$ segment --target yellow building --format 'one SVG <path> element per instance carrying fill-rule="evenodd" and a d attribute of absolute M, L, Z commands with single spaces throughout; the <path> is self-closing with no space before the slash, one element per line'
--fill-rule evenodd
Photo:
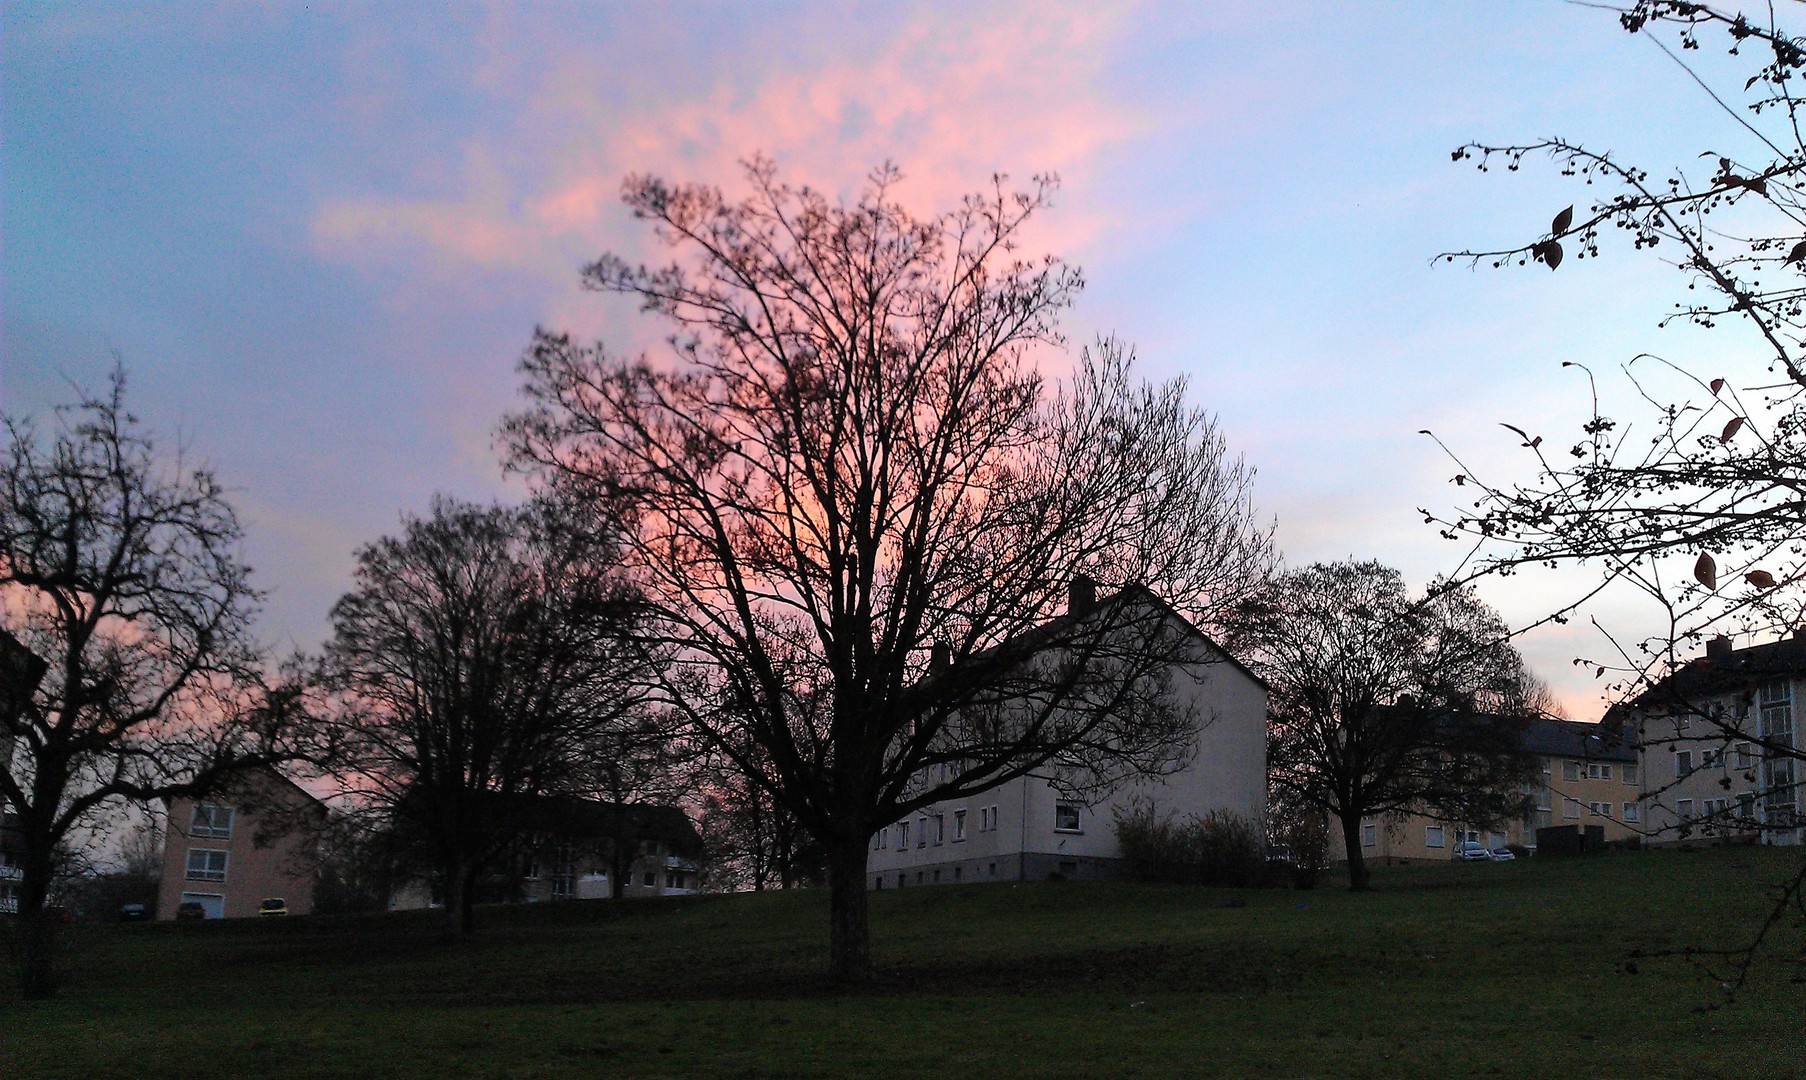
<path fill-rule="evenodd" d="M 1361 839 L 1365 859 L 1385 863 L 1455 859 L 1459 843 L 1473 841 L 1490 849 L 1510 847 L 1529 854 L 1539 849 L 1538 830 L 1572 826 L 1580 836 L 1591 835 L 1606 843 L 1636 839 L 1642 832 L 1641 770 L 1636 746 L 1601 724 L 1549 719 L 1514 721 L 1501 719 L 1502 723 L 1521 723 L 1520 748 L 1537 763 L 1528 790 L 1530 810 L 1526 817 L 1505 822 L 1476 823 L 1441 820 L 1419 813 L 1391 813 L 1363 820 Z M 1330 846 L 1332 857 L 1344 850 L 1339 829 L 1332 820 Z"/>

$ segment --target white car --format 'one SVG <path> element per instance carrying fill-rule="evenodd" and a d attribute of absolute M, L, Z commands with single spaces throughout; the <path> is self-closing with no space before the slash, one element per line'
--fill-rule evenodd
<path fill-rule="evenodd" d="M 1454 846 L 1453 858 L 1458 861 L 1493 861 L 1493 855 L 1486 847 L 1477 841 L 1461 841 Z"/>
<path fill-rule="evenodd" d="M 1497 862 L 1514 861 L 1516 857 L 1514 853 L 1508 847 L 1500 846 L 1490 850 L 1488 854 L 1491 861 Z"/>

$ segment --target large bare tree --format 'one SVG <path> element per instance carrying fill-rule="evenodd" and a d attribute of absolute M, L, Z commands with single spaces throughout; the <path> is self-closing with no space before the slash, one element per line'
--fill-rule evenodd
<path fill-rule="evenodd" d="M 59 849 L 122 803 L 204 793 L 237 768 L 274 759 L 287 712 L 262 693 L 249 625 L 258 600 L 239 552 L 241 528 L 214 474 L 158 449 L 151 435 L 124 407 L 125 375 L 116 368 L 105 393 L 86 392 L 47 422 L 8 417 L 5 459 L 0 464 L 0 624 L 46 665 L 34 691 L 4 717 L 15 753 L 13 767 L 0 772 L 0 796 L 16 816 L 23 846 L 18 924 L 23 992 L 39 998 L 53 993 L 52 928 L 44 912 Z"/>
<path fill-rule="evenodd" d="M 474 930 L 473 897 L 479 884 L 524 839 L 521 822 L 539 815 L 541 796 L 588 794 L 599 748 L 642 717 L 650 652 L 632 638 L 637 597 L 616 572 L 613 539 L 542 503 L 518 510 L 438 499 L 427 517 L 405 519 L 401 535 L 378 540 L 359 551 L 355 587 L 338 601 L 321 669 L 327 699 L 316 708 L 317 758 L 342 782 L 348 800 L 386 818 L 396 837 L 416 843 L 443 891 L 449 928 L 461 934 Z"/>
<path fill-rule="evenodd" d="M 1049 182 L 1011 193 L 1002 183 L 938 216 L 919 219 L 895 201 L 896 169 L 882 167 L 850 204 L 780 182 L 767 160 L 746 166 L 750 195 L 735 203 L 713 188 L 630 177 L 623 198 L 676 256 L 670 265 L 648 268 L 605 256 L 582 274 L 588 288 L 634 297 L 671 329 L 671 353 L 658 360 L 620 356 L 541 330 L 523 360 L 531 407 L 506 425 L 515 464 L 575 497 L 610 506 L 626 520 L 628 562 L 653 605 L 660 634 L 680 651 L 663 688 L 694 733 L 737 766 L 822 843 L 829 859 L 832 969 L 843 980 L 870 975 L 865 868 L 871 833 L 918 806 L 987 788 L 1053 762 L 1073 785 L 1099 785 L 1185 761 L 1196 724 L 1163 694 L 1174 663 L 1201 660 L 1192 635 L 1176 631 L 1153 592 L 1204 622 L 1263 578 L 1271 562 L 1269 535 L 1249 509 L 1250 471 L 1228 453 L 1213 420 L 1187 404 L 1180 384 L 1150 387 L 1132 380 L 1127 350 L 1110 341 L 1082 353 L 1071 378 L 1056 386 L 1037 372 L 1034 353 L 1062 343 L 1057 320 L 1082 285 L 1079 273 L 1053 257 L 1029 261 L 1016 250 L 1026 224 L 1048 204 Z M 1086 617 L 1056 619 L 1073 581 L 1085 576 L 1133 588 L 1098 603 Z"/>
<path fill-rule="evenodd" d="M 1231 643 L 1270 687 L 1269 782 L 1276 802 L 1293 812 L 1307 807 L 1339 821 L 1353 890 L 1371 887 L 1360 838 L 1363 818 L 1401 810 L 1479 825 L 1523 814 L 1527 761 L 1519 747 L 1520 727 L 1509 720 L 1524 715 L 1529 681 L 1503 621 L 1467 588 L 1446 588 L 1412 598 L 1397 571 L 1376 562 L 1315 564 L 1280 576 L 1264 591 L 1238 607 Z"/>

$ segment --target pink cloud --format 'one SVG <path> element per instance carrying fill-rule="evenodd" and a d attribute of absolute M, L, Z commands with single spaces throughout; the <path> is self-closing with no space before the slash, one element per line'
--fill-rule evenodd
<path fill-rule="evenodd" d="M 530 66 L 516 56 L 528 31 L 499 14 L 485 33 L 491 55 L 475 75 L 479 86 L 519 116 L 509 134 L 468 146 L 461 175 L 443 178 L 450 195 L 428 199 L 378 195 L 328 200 L 311 221 L 314 244 L 332 259 L 386 267 L 404 249 L 423 246 L 438 260 L 485 269 L 508 268 L 540 273 L 556 285 L 547 299 L 546 320 L 589 322 L 595 301 L 570 289 L 578 264 L 604 250 L 643 251 L 647 238 L 618 207 L 620 180 L 633 171 L 738 189 L 739 160 L 760 151 L 777 159 L 787 179 L 851 197 L 873 165 L 892 159 L 905 170 L 902 198 L 924 211 L 944 208 L 1003 170 L 1025 185 L 1033 173 L 1061 172 L 1069 190 L 1030 240 L 1068 255 L 1113 224 L 1078 195 L 1105 154 L 1153 129 L 1157 119 L 1137 107 L 1109 100 L 1099 86 L 1122 21 L 1114 11 L 1076 4 L 1041 8 L 922 7 L 865 46 L 818 47 L 813 61 L 758 62 L 757 43 L 717 42 L 715 48 L 738 51 L 736 69 L 688 93 L 647 87 L 626 75 L 613 79 L 581 42 L 531 41 L 547 50 Z"/>

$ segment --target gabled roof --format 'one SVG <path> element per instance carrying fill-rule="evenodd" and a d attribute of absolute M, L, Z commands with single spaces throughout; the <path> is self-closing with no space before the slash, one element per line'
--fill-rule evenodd
<path fill-rule="evenodd" d="M 964 664 L 975 664 L 1008 652 L 1029 655 L 1050 644 L 1057 645 L 1063 633 L 1078 623 L 1097 616 L 1113 608 L 1138 603 L 1145 604 L 1164 617 L 1174 620 L 1191 636 L 1207 645 L 1211 651 L 1265 691 L 1271 689 L 1263 679 L 1232 655 L 1171 605 L 1145 586 L 1130 584 L 1108 597 L 1100 598 L 1082 610 L 1069 610 L 1014 635 L 969 657 Z M 929 685 L 939 676 L 932 673 L 921 682 Z"/>
<path fill-rule="evenodd" d="M 1629 704 L 1642 707 L 1683 702 L 1699 697 L 1746 687 L 1753 683 L 1783 677 L 1806 675 L 1806 638 L 1797 631 L 1794 636 L 1772 642 L 1719 652 L 1709 646 L 1706 654 L 1692 659 L 1636 696 Z"/>
<path fill-rule="evenodd" d="M 1618 733 L 1602 725 L 1549 718 L 1536 718 L 1523 721 L 1524 726 L 1520 736 L 1520 746 L 1527 752 L 1547 756 L 1591 760 L 1635 762 L 1636 749 Z"/>
<path fill-rule="evenodd" d="M 700 836 L 687 814 L 676 805 L 635 803 L 621 804 L 566 797 L 542 796 L 525 802 L 514 820 L 522 830 L 569 838 L 607 838 L 622 834 L 635 839 L 662 841 L 684 849 L 699 849 L 702 844 Z"/>

